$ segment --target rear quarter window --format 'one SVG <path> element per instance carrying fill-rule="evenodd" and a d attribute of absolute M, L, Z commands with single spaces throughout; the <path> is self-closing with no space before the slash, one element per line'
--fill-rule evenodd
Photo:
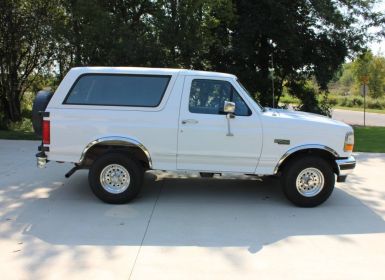
<path fill-rule="evenodd" d="M 131 75 L 109 74 L 86 74 L 79 77 L 69 92 L 63 103 L 73 105 L 90 105 L 113 106 L 153 107 L 156 107 L 160 104 L 169 83 L 171 76 L 149 75 Z"/>

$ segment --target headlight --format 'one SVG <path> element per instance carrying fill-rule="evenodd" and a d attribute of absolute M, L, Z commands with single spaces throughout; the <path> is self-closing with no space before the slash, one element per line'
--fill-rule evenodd
<path fill-rule="evenodd" d="M 354 133 L 352 132 L 348 132 L 345 137 L 344 147 L 344 151 L 347 152 L 351 152 L 353 151 L 354 143 Z"/>

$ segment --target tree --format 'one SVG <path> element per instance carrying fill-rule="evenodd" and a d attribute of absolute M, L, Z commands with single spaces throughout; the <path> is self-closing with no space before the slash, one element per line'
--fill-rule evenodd
<path fill-rule="evenodd" d="M 371 66 L 373 58 L 373 54 L 369 51 L 365 52 L 357 57 L 357 58 L 353 63 L 353 69 L 356 80 L 358 84 L 361 84 L 363 79 L 366 77 L 369 78 L 370 73 L 371 69 Z"/>
<path fill-rule="evenodd" d="M 363 82 L 363 78 L 367 77 L 368 81 L 369 91 L 370 96 L 374 98 L 378 98 L 384 96 L 385 86 L 385 57 L 375 56 L 369 51 L 359 56 L 353 63 L 353 69 L 356 83 L 359 87 Z"/>
<path fill-rule="evenodd" d="M 385 58 L 383 57 L 378 56 L 374 56 L 370 67 L 369 84 L 369 92 L 372 98 L 380 98 L 384 96 L 385 94 Z"/>
<path fill-rule="evenodd" d="M 182 67 L 190 69 L 211 70 L 225 70 L 224 62 L 225 64 L 224 56 L 228 55 L 231 45 L 229 31 L 234 19 L 234 12 L 231 0 L 161 0 L 157 1 L 158 7 L 158 14 L 154 21 L 154 25 L 158 31 L 161 48 L 164 50 L 165 60 L 163 64 L 173 67 Z"/>
<path fill-rule="evenodd" d="M 60 80 L 70 67 L 87 65 L 177 67 L 228 72 L 236 74 L 251 92 L 256 93 L 263 106 L 272 104 L 272 68 L 274 72 L 274 84 L 276 91 L 276 104 L 280 97 L 284 83 L 292 94 L 304 100 L 309 95 L 314 95 L 306 100 L 307 108 L 317 105 L 316 90 L 306 88 L 306 81 L 314 76 L 321 92 L 326 92 L 328 84 L 347 57 L 361 51 L 369 38 L 366 31 L 372 26 L 378 26 L 384 23 L 383 14 L 373 12 L 372 7 L 376 0 L 209 0 L 35 0 L 0 0 L 0 109 L 3 114 L 3 120 L 16 121 L 21 119 L 20 100 L 36 75 L 44 69 L 58 70 Z M 378 63 L 371 87 L 380 92 L 381 63 Z"/>
<path fill-rule="evenodd" d="M 342 64 L 346 57 L 361 50 L 368 38 L 366 32 L 369 26 L 379 24 L 383 19 L 382 15 L 372 12 L 372 7 L 375 0 L 363 1 L 358 0 L 346 1 L 319 0 L 315 1 L 297 0 L 263 0 L 259 1 L 247 0 L 236 0 L 237 23 L 232 33 L 233 55 L 233 70 L 253 92 L 258 92 L 260 100 L 264 105 L 272 104 L 271 93 L 271 77 L 268 69 L 272 67 L 272 56 L 274 60 L 274 64 L 276 96 L 278 100 L 282 92 L 282 85 L 286 80 L 288 86 L 296 84 L 296 88 L 311 77 L 315 77 L 321 90 L 326 91 L 328 83 Z M 295 96 L 297 91 L 291 91 Z M 359 18 L 365 18 L 364 22 Z M 299 94 L 299 98 L 304 95 Z"/>
<path fill-rule="evenodd" d="M 315 77 L 321 91 L 326 93 L 328 83 L 340 68 L 346 57 L 361 50 L 368 38 L 366 31 L 369 26 L 378 25 L 382 19 L 380 14 L 372 12 L 372 5 L 376 0 L 363 1 L 359 0 L 345 1 L 322 0 L 318 1 L 296 0 L 263 0 L 259 1 L 247 0 L 156 0 L 123 0 L 119 1 L 85 0 L 62 0 L 68 17 L 64 31 L 64 54 L 61 65 L 64 71 L 70 66 L 85 65 L 127 65 L 161 67 L 179 67 L 195 69 L 223 71 L 236 74 L 252 92 L 257 92 L 262 105 L 272 105 L 272 80 L 271 69 L 274 69 L 274 84 L 276 91 L 276 105 L 281 95 L 284 84 L 297 88 L 310 78 Z M 306 96 L 295 89 L 289 91 L 300 98 Z M 305 89 L 301 92 L 317 92 Z M 365 22 L 358 22 L 363 16 Z"/>
<path fill-rule="evenodd" d="M 121 66 L 126 65 L 161 67 L 179 67 L 199 69 L 213 69 L 212 58 L 208 53 L 222 47 L 222 38 L 217 33 L 220 25 L 225 28 L 233 15 L 233 7 L 230 0 L 159 0 L 155 1 L 147 0 L 124 0 L 120 1 L 84 0 L 62 0 L 67 17 L 66 24 L 62 30 L 61 43 L 62 48 L 60 64 L 64 72 L 71 66 L 88 65 L 104 65 Z M 226 49 L 230 47 L 228 40 L 224 45 Z"/>
<path fill-rule="evenodd" d="M 61 73 L 66 72 L 70 67 L 87 65 L 94 66 L 152 66 L 158 61 L 162 61 L 162 56 L 153 22 L 157 6 L 155 2 L 150 0 L 127 0 L 115 1 L 111 0 L 107 1 L 101 0 L 61 0 L 64 9 L 67 16 L 65 24 L 61 30 L 60 41 L 60 57 Z"/>
<path fill-rule="evenodd" d="M 24 93 L 32 81 L 30 77 L 32 73 L 36 73 L 40 71 L 45 67 L 52 65 L 54 53 L 55 45 L 53 38 L 55 22 L 58 22 L 60 18 L 60 12 L 56 1 L 30 0 L 0 0 L 0 112 L 3 112 L 2 121 L 3 125 L 7 125 L 9 121 L 14 122 L 21 120 L 21 109 L 20 102 Z"/>

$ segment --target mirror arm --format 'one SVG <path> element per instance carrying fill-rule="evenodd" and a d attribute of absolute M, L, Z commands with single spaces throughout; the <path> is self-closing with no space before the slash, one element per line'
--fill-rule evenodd
<path fill-rule="evenodd" d="M 234 135 L 231 131 L 230 123 L 230 119 L 234 119 L 235 117 L 236 116 L 232 113 L 228 113 L 226 116 L 227 121 L 227 125 L 228 131 L 226 135 L 227 136 L 234 136 Z"/>
<path fill-rule="evenodd" d="M 230 120 L 235 118 L 235 110 L 236 104 L 233 102 L 229 101 L 225 101 L 224 103 L 224 107 L 223 111 L 226 113 L 227 127 L 228 132 L 227 132 L 226 136 L 233 136 L 235 135 L 231 132 L 230 121 Z"/>

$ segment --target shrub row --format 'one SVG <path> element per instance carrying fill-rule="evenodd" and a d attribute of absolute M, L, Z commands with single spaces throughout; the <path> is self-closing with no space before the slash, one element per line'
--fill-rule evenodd
<path fill-rule="evenodd" d="M 329 96 L 328 99 L 329 103 L 331 106 L 335 106 L 354 107 L 362 108 L 364 104 L 364 98 L 360 96 Z M 385 99 L 377 99 L 367 98 L 366 100 L 366 104 L 367 108 L 374 109 L 385 109 Z"/>

